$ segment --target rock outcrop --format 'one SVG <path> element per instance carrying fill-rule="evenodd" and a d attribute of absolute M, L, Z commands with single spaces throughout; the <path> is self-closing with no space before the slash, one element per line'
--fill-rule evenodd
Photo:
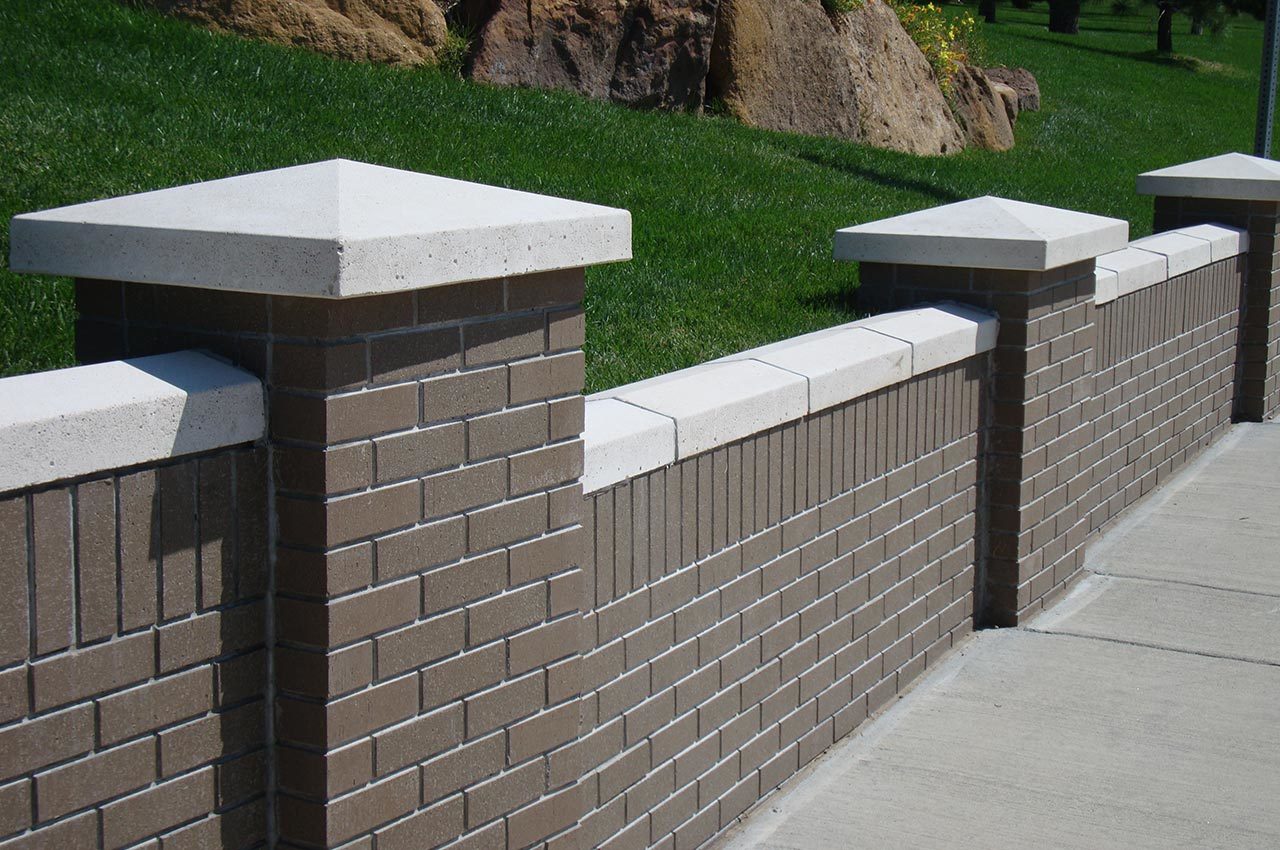
<path fill-rule="evenodd" d="M 955 113 L 969 145 L 997 151 L 1006 151 L 1014 146 L 1013 125 L 1003 98 L 982 70 L 968 66 L 962 66 L 952 81 L 952 96 Z"/>
<path fill-rule="evenodd" d="M 1037 80 L 1026 68 L 1008 68 L 1000 67 L 985 69 L 986 76 L 993 82 L 1002 84 L 1010 87 L 1018 94 L 1018 111 L 1038 111 L 1041 105 L 1040 96 L 1040 91 Z"/>
<path fill-rule="evenodd" d="M 470 67 L 473 78 L 494 83 L 566 89 L 597 98 L 607 98 L 630 105 L 671 109 L 701 109 L 718 0 L 490 0 L 488 15 L 482 15 Z"/>
<path fill-rule="evenodd" d="M 227 30 L 280 43 L 299 46 L 344 59 L 404 65 L 432 64 L 447 33 L 445 17 L 435 0 L 348 0 L 335 4 L 319 0 L 149 0 L 160 10 L 218 29 Z"/>
<path fill-rule="evenodd" d="M 963 138 L 927 62 L 887 4 L 871 0 L 847 15 L 830 17 L 819 3 L 808 0 L 722 0 L 710 69 L 709 95 L 722 100 L 727 110 L 745 123 L 770 129 L 846 138 L 918 154 L 954 153 L 963 147 Z"/>

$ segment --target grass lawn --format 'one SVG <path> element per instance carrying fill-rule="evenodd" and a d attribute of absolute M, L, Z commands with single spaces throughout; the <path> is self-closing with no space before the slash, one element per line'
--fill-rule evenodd
<path fill-rule="evenodd" d="M 1136 173 L 1230 150 L 1251 150 L 1262 25 L 1240 17 L 1222 37 L 1191 37 L 1185 16 L 1175 23 L 1175 47 L 1186 58 L 1171 62 L 1154 57 L 1154 6 L 1122 19 L 1101 5 L 1087 7 L 1079 37 L 1048 34 L 1046 3 L 1021 12 L 1001 3 L 998 24 L 984 27 L 988 64 L 1026 65 L 1039 77 L 1045 108 L 1020 120 L 1015 151 L 922 159 L 840 142 L 750 130 L 727 119 L 638 112 L 565 94 L 489 88 L 428 72 L 360 66 L 211 33 L 107 0 L 0 1 L 0 248 L 7 265 L 9 217 L 21 212 L 338 156 L 627 208 L 635 219 L 634 261 L 588 272 L 588 389 L 602 389 L 855 317 L 856 266 L 831 261 L 832 233 L 836 228 L 986 193 L 1129 219 L 1134 237 L 1150 231 L 1150 201 L 1133 193 Z M 72 304 L 67 282 L 0 273 L 0 375 L 71 365 Z"/>

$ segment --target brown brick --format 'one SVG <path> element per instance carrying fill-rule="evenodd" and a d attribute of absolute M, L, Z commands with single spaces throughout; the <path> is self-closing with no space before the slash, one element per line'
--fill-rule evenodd
<path fill-rule="evenodd" d="M 416 669 L 445 656 L 457 652 L 463 648 L 466 638 L 466 616 L 463 611 L 458 610 L 382 635 L 375 639 L 377 660 L 377 678 L 384 679 L 410 669 Z"/>
<path fill-rule="evenodd" d="M 211 666 L 202 666 L 106 697 L 98 701 L 100 736 L 103 743 L 108 745 L 144 734 L 211 710 L 213 706 L 213 679 Z"/>
<path fill-rule="evenodd" d="M 563 657 L 576 654 L 583 649 L 582 620 L 578 615 L 570 615 L 554 622 L 533 628 L 508 638 L 509 669 L 514 676 L 537 667 L 546 665 Z"/>
<path fill-rule="evenodd" d="M 510 815 L 508 819 L 508 847 L 525 847 L 568 828 L 578 821 L 587 809 L 585 792 L 588 786 L 584 783 L 562 790 Z"/>
<path fill-rule="evenodd" d="M 271 296 L 271 332 L 285 336 L 307 338 L 339 338 L 412 326 L 414 322 L 414 292 L 401 292 L 388 294 L 339 299 L 321 299 L 305 297 Z"/>
<path fill-rule="evenodd" d="M 507 494 L 507 462 L 504 457 L 484 463 L 476 464 L 428 477 L 424 480 L 424 492 L 425 516 L 429 518 L 452 514 L 501 500 Z"/>
<path fill-rule="evenodd" d="M 520 404 L 582 393 L 585 375 L 585 359 L 582 351 L 572 351 L 551 356 L 543 356 L 515 362 L 510 365 L 510 403 Z"/>
<path fill-rule="evenodd" d="M 377 481 L 382 482 L 418 476 L 459 465 L 465 460 L 465 426 L 461 423 L 451 423 L 381 438 L 375 441 L 377 453 Z"/>
<path fill-rule="evenodd" d="M 434 712 L 418 716 L 404 723 L 374 734 L 376 775 L 385 775 L 408 765 L 421 762 L 445 750 L 456 746 L 463 741 L 463 707 L 459 704 L 453 704 Z"/>
<path fill-rule="evenodd" d="M 61 712 L 45 715 L 37 719 L 0 730 L 0 782 L 89 751 L 93 747 L 94 727 L 92 706 L 78 705 Z"/>
<path fill-rule="evenodd" d="M 38 655 L 69 647 L 74 640 L 73 604 L 72 540 L 71 501 L 68 491 L 60 488 L 36 493 L 31 496 L 35 605 L 34 614 L 35 650 Z"/>
<path fill-rule="evenodd" d="M 409 675 L 324 704 L 304 703 L 285 698 L 281 698 L 278 716 L 278 729 L 282 738 L 304 744 L 330 747 L 350 741 L 415 715 L 419 704 L 417 676 Z"/>
<path fill-rule="evenodd" d="M 467 698 L 467 737 L 472 738 L 537 712 L 545 705 L 545 672 L 537 671 L 526 676 L 506 682 L 496 687 Z"/>
<path fill-rule="evenodd" d="M 422 799 L 426 802 L 430 802 L 474 784 L 482 778 L 493 775 L 503 767 L 505 754 L 504 733 L 499 732 L 466 744 L 422 765 L 421 771 Z"/>
<path fill-rule="evenodd" d="M 373 642 L 364 641 L 344 648 L 328 652 L 295 648 L 283 645 L 277 645 L 276 670 L 280 691 L 318 698 L 328 698 L 351 692 L 367 686 L 373 681 Z"/>
<path fill-rule="evenodd" d="M 433 324 L 474 317 L 493 315 L 503 311 L 504 287 L 501 278 L 440 286 L 417 290 L 418 308 L 418 321 L 422 324 Z"/>
<path fill-rule="evenodd" d="M 540 493 L 468 513 L 468 550 L 475 552 L 482 551 L 534 537 L 547 530 L 547 500 L 545 494 Z"/>
<path fill-rule="evenodd" d="M 379 850 L 417 850 L 421 848 L 439 846 L 462 834 L 464 830 L 464 801 L 459 795 L 422 810 L 375 833 Z"/>
<path fill-rule="evenodd" d="M 207 716 L 160 733 L 160 761 L 163 775 L 170 776 L 239 752 L 260 747 L 264 741 L 265 731 L 263 713 L 263 703 L 259 701 L 237 708 Z"/>
<path fill-rule="evenodd" d="M 570 701 L 512 726 L 508 733 L 508 750 L 511 763 L 519 763 L 540 753 L 546 753 L 575 738 L 579 731 L 580 706 L 576 701 Z"/>
<path fill-rule="evenodd" d="M 370 352 L 371 376 L 374 384 L 417 379 L 458 368 L 461 364 L 461 340 L 459 330 L 455 328 L 421 329 L 375 337 L 369 342 Z"/>
<path fill-rule="evenodd" d="M 340 646 L 412 622 L 419 614 L 419 597 L 416 579 L 407 579 L 340 598 L 325 604 L 312 601 L 278 598 L 276 602 L 278 635 L 281 639 L 322 648 Z"/>
<path fill-rule="evenodd" d="M 585 313 L 580 307 L 548 312 L 548 350 L 553 351 L 582 347 L 585 340 Z"/>
<path fill-rule="evenodd" d="M 107 848 L 119 848 L 211 811 L 215 804 L 214 768 L 204 769 L 139 792 L 102 807 L 103 845 Z"/>
<path fill-rule="evenodd" d="M 379 581 L 385 581 L 403 575 L 422 572 L 438 565 L 458 560 L 465 552 L 465 520 L 459 516 L 448 519 L 422 525 L 388 536 L 379 538 L 376 542 Z"/>
<path fill-rule="evenodd" d="M 271 409 L 271 431 L 274 438 L 295 439 L 315 443 L 339 443 L 406 429 L 418 425 L 419 401 L 417 384 L 406 384 L 371 390 L 364 390 L 321 398 L 278 392 L 272 394 Z"/>
<path fill-rule="evenodd" d="M 526 452 L 510 455 L 509 462 L 511 495 L 516 495 L 551 488 L 563 483 L 576 481 L 582 476 L 584 461 L 583 443 L 580 439 L 552 445 Z"/>
<path fill-rule="evenodd" d="M 300 545 L 334 547 L 378 534 L 412 525 L 421 518 L 421 488 L 416 480 L 369 491 L 317 501 L 280 496 L 277 500 L 281 541 Z"/>
<path fill-rule="evenodd" d="M 545 789 L 545 769 L 542 760 L 535 760 L 470 788 L 465 792 L 467 812 L 467 827 L 473 828 L 514 810 L 539 796 Z"/>
<path fill-rule="evenodd" d="M 506 551 L 501 550 L 465 560 L 458 564 L 425 573 L 422 578 L 424 612 L 428 614 L 454 607 L 497 593 L 507 587 L 508 564 Z"/>
<path fill-rule="evenodd" d="M 519 630 L 545 619 L 546 613 L 546 586 L 539 583 L 500 596 L 474 603 L 468 607 L 468 640 L 473 645 L 485 643 L 496 638 Z"/>
<path fill-rule="evenodd" d="M 330 748 L 320 752 L 299 749 L 286 745 L 277 746 L 279 784 L 281 789 L 312 797 L 332 797 L 369 783 L 374 778 L 373 763 L 373 739 L 365 738 L 342 747 Z"/>
<path fill-rule="evenodd" d="M 63 820 L 51 825 L 42 826 L 35 831 L 14 839 L 0 846 L 7 850 L 54 850 L 58 848 L 90 848 L 99 846 L 98 825 L 98 813 L 94 811 Z"/>
<path fill-rule="evenodd" d="M 466 363 L 468 367 L 515 360 L 541 353 L 545 348 L 545 321 L 543 315 L 531 315 L 496 319 L 465 326 L 463 330 Z"/>
<path fill-rule="evenodd" d="M 189 614 L 196 609 L 197 583 L 195 511 L 195 466 L 185 463 L 174 466 L 162 467 L 157 473 L 161 503 L 161 612 L 165 620 Z"/>
<path fill-rule="evenodd" d="M 513 311 L 527 310 L 560 305 L 575 304 L 583 299 L 585 285 L 585 271 L 582 267 L 523 275 L 507 279 L 507 309 Z"/>
<path fill-rule="evenodd" d="M 497 456 L 507 456 L 524 449 L 542 445 L 547 441 L 548 429 L 547 406 L 541 402 L 472 418 L 467 423 L 468 457 L 474 461 Z"/>
<path fill-rule="evenodd" d="M 418 779 L 415 771 L 407 771 L 380 781 L 325 805 L 285 796 L 279 802 L 280 833 L 282 838 L 308 844 L 317 844 L 329 847 L 335 846 L 409 813 L 415 809 L 419 794 Z"/>
<path fill-rule="evenodd" d="M 309 390 L 330 390 L 359 387 L 368 381 L 368 369 L 365 343 L 361 341 L 334 345 L 276 342 L 272 345 L 271 368 L 271 381 L 273 386 Z"/>
<path fill-rule="evenodd" d="M 155 739 L 147 738 L 128 745 L 115 748 L 68 764 L 36 776 L 36 790 L 38 802 L 37 817 L 42 823 L 149 784 L 155 779 Z"/>
<path fill-rule="evenodd" d="M 9 835 L 26 830 L 32 823 L 32 782 L 25 778 L 19 781 L 0 786 L 0 835 Z"/>
<path fill-rule="evenodd" d="M 422 404 L 424 420 L 429 423 L 460 418 L 498 410 L 506 405 L 508 382 L 506 366 L 470 371 L 430 379 L 422 383 Z"/>
<path fill-rule="evenodd" d="M 112 478 L 83 483 L 76 488 L 77 508 L 77 547 L 79 572 L 77 608 L 81 641 L 89 642 L 114 635 L 117 626 L 116 543 L 115 486 Z"/>
<path fill-rule="evenodd" d="M 238 568 L 236 553 L 235 515 L 237 511 L 232 484 L 232 456 L 224 454 L 200 459 L 197 465 L 197 510 L 199 514 L 199 570 L 198 597 L 200 608 L 205 609 L 232 602 L 235 598 Z"/>
<path fill-rule="evenodd" d="M 585 401 L 580 395 L 548 402 L 549 416 L 549 438 L 553 441 L 580 437 L 585 426 Z"/>
<path fill-rule="evenodd" d="M 0 662 L 5 664 L 26 659 L 29 653 L 28 604 L 27 592 L 28 576 L 26 501 L 25 496 L 0 500 L 0 585 L 7 589 L 0 597 Z"/>
<path fill-rule="evenodd" d="M 150 633 L 140 633 L 80 650 L 67 652 L 32 665 L 33 702 L 35 709 L 39 711 L 112 690 L 147 679 L 155 672 L 153 639 Z"/>
<path fill-rule="evenodd" d="M 422 704 L 425 709 L 486 688 L 500 681 L 505 673 L 505 646 L 501 643 L 496 643 L 468 652 L 426 668 L 422 672 Z"/>
<path fill-rule="evenodd" d="M 28 714 L 29 704 L 28 670 L 25 665 L 11 668 L 0 673 L 0 726 Z"/>
<path fill-rule="evenodd" d="M 367 542 L 326 552 L 314 552 L 279 546 L 276 551 L 277 590 L 284 593 L 321 599 L 342 594 L 368 586 L 373 580 L 373 543 Z"/>
<path fill-rule="evenodd" d="M 338 447 L 316 448 L 282 445 L 275 447 L 274 464 L 280 486 L 283 490 L 312 495 L 329 495 L 367 488 L 372 480 L 372 446 L 367 441 Z"/>
<path fill-rule="evenodd" d="M 162 675 L 177 669 L 213 658 L 251 649 L 262 644 L 264 636 L 264 607 L 262 602 L 254 602 L 196 616 L 164 626 L 157 630 L 159 671 Z"/>

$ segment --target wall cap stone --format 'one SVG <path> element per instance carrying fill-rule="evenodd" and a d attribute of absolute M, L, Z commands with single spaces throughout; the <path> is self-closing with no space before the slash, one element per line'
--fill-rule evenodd
<path fill-rule="evenodd" d="M 992 315 L 963 305 L 941 304 L 877 316 L 793 338 L 592 395 L 586 399 L 584 492 L 590 493 L 684 459 L 824 410 L 946 365 L 989 351 L 996 346 L 998 319 Z"/>
<path fill-rule="evenodd" d="M 1280 162 L 1233 152 L 1143 173 L 1137 177 L 1137 193 L 1147 195 L 1216 199 L 1280 201 Z"/>
<path fill-rule="evenodd" d="M 1128 238 L 1128 223 L 1117 219 L 988 196 L 954 203 L 839 230 L 835 236 L 835 259 L 936 266 L 1042 271 L 1089 259 L 1123 246 Z"/>
<path fill-rule="evenodd" d="M 263 386 L 257 377 L 202 352 L 186 351 L 156 356 L 84 366 L 0 379 L 0 492 L 256 441 L 266 434 Z"/>
<path fill-rule="evenodd" d="M 16 216 L 10 230 L 10 263 L 14 271 L 289 295 L 334 298 L 376 294 L 611 262 L 631 258 L 631 217 L 627 211 L 340 159 L 221 179 Z"/>
<path fill-rule="evenodd" d="M 1095 304 L 1103 304 L 1221 260 L 1247 253 L 1250 244 L 1247 231 L 1218 224 L 1203 224 L 1169 231 L 1135 240 L 1128 247 L 1098 257 L 1095 266 Z"/>

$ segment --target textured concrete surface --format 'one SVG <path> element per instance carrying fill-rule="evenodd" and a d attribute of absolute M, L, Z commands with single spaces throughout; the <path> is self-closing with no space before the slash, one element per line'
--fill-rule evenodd
<path fill-rule="evenodd" d="M 1194 197 L 1218 199 L 1259 200 L 1280 200 L 1280 164 L 1270 160 L 1234 152 L 1140 174 L 1137 180 L 1138 194 L 1159 195 L 1169 197 Z"/>
<path fill-rule="evenodd" d="M 1280 732 L 1275 721 L 1280 689 L 1280 424 L 1242 425 L 1117 525 L 1090 553 L 1090 566 L 1116 574 L 1088 577 L 1055 608 L 1022 629 L 984 632 L 882 716 L 835 748 L 723 836 L 720 848 L 1052 847 L 1057 848 L 1280 847 Z"/>

